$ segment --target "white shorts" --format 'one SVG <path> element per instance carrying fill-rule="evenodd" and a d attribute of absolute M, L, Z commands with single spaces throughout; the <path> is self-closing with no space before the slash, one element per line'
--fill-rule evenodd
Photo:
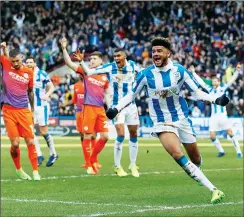
<path fill-rule="evenodd" d="M 172 126 L 167 126 L 163 125 L 166 123 L 159 123 L 154 126 L 154 130 L 152 134 L 154 136 L 158 135 L 157 134 L 157 133 L 166 132 L 171 132 L 175 133 L 182 143 L 186 143 L 187 144 L 196 142 L 196 135 L 193 128 L 192 121 L 188 118 L 172 123 Z"/>
<path fill-rule="evenodd" d="M 231 122 L 228 118 L 226 114 L 222 113 L 223 114 L 215 114 L 210 117 L 209 124 L 209 131 L 218 131 L 230 129 L 232 127 L 232 123 Z"/>
<path fill-rule="evenodd" d="M 135 125 L 139 125 L 139 117 L 137 107 L 135 104 L 130 104 L 129 106 L 119 112 L 117 116 L 115 117 L 113 122 L 116 126 L 116 124 Z"/>
<path fill-rule="evenodd" d="M 48 118 L 49 120 L 49 106 L 47 105 L 45 106 L 35 107 L 34 116 L 34 120 L 35 124 L 38 124 L 40 126 L 47 126 L 49 123 Z"/>

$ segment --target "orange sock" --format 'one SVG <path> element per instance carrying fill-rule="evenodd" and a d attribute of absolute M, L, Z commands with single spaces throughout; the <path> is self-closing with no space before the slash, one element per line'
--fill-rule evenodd
<path fill-rule="evenodd" d="M 91 153 L 92 153 L 96 143 L 96 139 L 92 139 L 91 142 L 91 151 L 92 149 Z M 98 157 L 96 157 L 95 162 L 98 163 Z"/>
<path fill-rule="evenodd" d="M 28 147 L 28 153 L 29 159 L 31 163 L 33 170 L 38 170 L 38 161 L 36 149 L 34 144 L 30 145 Z"/>
<path fill-rule="evenodd" d="M 102 150 L 104 147 L 106 143 L 106 141 L 101 138 L 98 140 L 97 141 L 93 150 L 92 154 L 90 158 L 90 160 L 92 164 L 96 162 L 97 161 L 95 161 L 98 155 Z"/>
<path fill-rule="evenodd" d="M 15 166 L 18 171 L 21 167 L 20 162 L 20 151 L 19 147 L 15 149 L 12 147 L 10 149 L 10 153 Z"/>
<path fill-rule="evenodd" d="M 82 144 L 82 148 L 84 157 L 87 167 L 90 167 L 90 155 L 91 151 L 90 150 L 90 146 L 91 140 L 89 139 L 84 138 Z"/>

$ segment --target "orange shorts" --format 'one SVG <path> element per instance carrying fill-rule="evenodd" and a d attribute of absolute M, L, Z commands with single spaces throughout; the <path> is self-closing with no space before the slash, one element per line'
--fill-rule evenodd
<path fill-rule="evenodd" d="M 102 107 L 95 106 L 91 105 L 84 105 L 83 110 L 83 111 L 82 132 L 85 133 L 90 134 L 94 132 L 98 132 L 96 133 L 103 132 L 108 132 L 108 124 L 107 119 L 104 108 Z"/>
<path fill-rule="evenodd" d="M 82 125 L 83 115 L 81 110 L 80 112 L 76 112 L 76 127 L 77 131 L 81 133 L 82 131 Z"/>
<path fill-rule="evenodd" d="M 4 104 L 2 109 L 3 113 L 3 117 L 5 125 L 6 130 L 10 139 L 12 138 L 19 137 L 19 136 L 25 138 L 34 138 L 34 134 L 33 129 L 34 125 L 33 124 L 33 116 L 31 112 L 28 108 L 17 108 L 10 105 L 9 105 Z"/>

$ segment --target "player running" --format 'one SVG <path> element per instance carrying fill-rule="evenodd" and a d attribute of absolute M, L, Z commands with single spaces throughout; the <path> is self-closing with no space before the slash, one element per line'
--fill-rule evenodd
<path fill-rule="evenodd" d="M 61 108 L 75 104 L 76 106 L 76 128 L 79 133 L 80 133 L 81 145 L 84 157 L 85 160 L 85 157 L 86 147 L 82 146 L 83 142 L 84 135 L 82 132 L 82 121 L 83 117 L 82 113 L 84 102 L 84 85 L 83 78 L 82 76 L 79 77 L 79 81 L 74 84 L 74 90 L 73 97 L 72 101 L 69 102 L 65 104 L 60 105 Z M 94 149 L 96 140 L 96 133 L 93 133 L 92 137 L 91 138 L 91 143 L 90 152 Z M 101 168 L 103 166 L 98 163 L 98 159 L 96 159 L 96 162 L 97 168 Z M 87 169 L 87 166 L 86 161 L 81 167 Z"/>
<path fill-rule="evenodd" d="M 114 58 L 114 62 L 107 64 L 102 65 L 102 66 L 95 69 L 89 69 L 83 61 L 80 63 L 83 69 L 87 75 L 92 75 L 96 74 L 107 73 L 110 79 L 110 84 L 112 91 L 112 106 L 116 106 L 122 97 L 128 94 L 132 89 L 132 87 L 136 74 L 142 69 L 132 61 L 127 61 L 125 51 L 120 48 L 115 49 L 113 54 Z M 115 127 L 117 132 L 117 138 L 114 145 L 114 159 L 115 171 L 118 176 L 122 177 L 128 175 L 124 170 L 121 165 L 122 150 L 122 146 L 125 136 L 125 129 L 124 125 L 127 125 L 129 132 L 130 136 L 129 143 L 129 150 L 130 162 L 129 169 L 134 177 L 139 177 L 138 167 L 136 166 L 136 162 L 138 151 L 138 144 L 137 133 L 139 122 L 139 118 L 137 108 L 134 100 L 129 106 L 119 113 L 114 122 Z"/>
<path fill-rule="evenodd" d="M 34 113 L 34 120 L 35 124 L 38 124 L 40 131 L 41 134 L 45 140 L 49 149 L 49 153 L 50 155 L 46 165 L 48 167 L 52 166 L 57 159 L 58 159 L 58 155 L 56 152 L 54 142 L 52 136 L 48 133 L 49 115 L 49 111 L 50 111 L 48 99 L 53 92 L 54 90 L 54 86 L 50 79 L 48 75 L 45 71 L 39 69 L 36 65 L 35 61 L 33 57 L 27 57 L 26 60 L 26 66 L 33 70 L 34 72 L 34 108 L 35 112 Z M 43 155 L 41 151 L 39 142 L 37 136 L 34 136 L 34 139 L 38 156 L 38 165 L 39 167 L 42 163 L 44 159 Z"/>
<path fill-rule="evenodd" d="M 97 174 L 98 170 L 96 163 L 98 154 L 102 151 L 108 139 L 108 127 L 107 120 L 104 108 L 104 96 L 109 96 L 109 82 L 107 76 L 105 75 L 85 76 L 85 75 L 82 69 L 79 65 L 72 62 L 70 57 L 66 49 L 67 45 L 67 41 L 66 37 L 61 39 L 61 44 L 65 61 L 68 66 L 75 71 L 83 76 L 85 90 L 84 105 L 82 115 L 82 131 L 84 135 L 83 143 L 82 144 L 85 150 L 85 156 L 87 171 L 88 174 Z M 102 54 L 99 52 L 93 52 L 90 56 L 90 63 L 92 68 L 99 67 L 102 63 Z M 100 137 L 97 141 L 91 154 L 90 152 L 90 145 L 92 137 L 93 132 L 100 133 Z M 110 105 L 108 97 L 105 97 L 106 104 L 109 106 Z M 81 54 L 78 51 L 76 54 L 76 58 L 79 59 Z"/>
<path fill-rule="evenodd" d="M 226 108 L 212 103 L 211 108 L 211 115 L 209 123 L 210 133 L 210 138 L 217 149 L 218 153 L 217 157 L 221 157 L 225 155 L 224 149 L 223 148 L 220 142 L 216 136 L 216 131 L 226 130 L 226 132 L 230 137 L 236 151 L 238 159 L 243 157 L 238 140 L 237 139 L 233 133 L 232 129 L 230 127 L 230 123 L 228 119 Z M 193 70 L 193 75 L 194 77 L 202 87 L 206 88 L 212 96 L 218 97 L 225 93 L 228 88 L 235 82 L 239 75 L 241 70 L 241 64 L 237 64 L 236 69 L 236 71 L 230 81 L 226 84 L 222 86 L 220 85 L 220 81 L 217 77 L 213 77 L 212 80 L 212 86 L 208 86 Z"/>
<path fill-rule="evenodd" d="M 107 117 L 112 119 L 125 107 L 132 102 L 132 101 L 144 86 L 146 86 L 149 97 L 149 113 L 154 125 L 154 132 L 158 137 L 161 143 L 167 151 L 189 176 L 209 189 L 212 193 L 211 203 L 214 204 L 219 202 L 226 196 L 212 184 L 202 172 L 199 168 L 201 161 L 200 153 L 197 146 L 195 134 L 192 125 L 192 123 L 188 116 L 188 106 L 185 100 L 182 96 L 181 90 L 183 86 L 187 87 L 190 91 L 194 92 L 199 100 L 203 100 L 220 105 L 225 106 L 230 100 L 224 95 L 216 99 L 216 97 L 210 95 L 198 89 L 199 84 L 196 84 L 191 75 L 182 65 L 173 63 L 170 58 L 172 48 L 169 40 L 161 37 L 157 37 L 152 40 L 152 57 L 154 64 L 148 67 L 137 75 L 136 80 L 133 86 L 133 90 L 122 99 L 120 101 L 118 105 L 113 108 L 110 108 L 107 112 Z M 190 162 L 181 150 L 181 143 L 183 144 L 191 160 Z"/>
<path fill-rule="evenodd" d="M 33 80 L 33 74 L 32 70 L 22 64 L 23 56 L 18 49 L 13 49 L 7 54 L 6 49 L 6 43 L 1 43 L 1 61 L 3 77 L 3 88 L 1 97 L 1 101 L 3 104 L 2 111 L 6 130 L 11 143 L 10 153 L 13 161 L 16 168 L 16 172 L 19 178 L 27 180 L 31 180 L 31 177 L 22 169 L 20 161 L 20 150 L 19 146 L 20 142 L 20 137 L 23 137 L 27 146 L 28 150 L 28 155 L 33 171 L 33 180 L 39 181 L 41 178 L 38 172 L 38 163 L 35 145 L 33 140 L 34 136 L 33 129 L 33 117 L 32 112 L 34 112 Z M 28 106 L 30 102 L 31 108 L 31 112 Z M 6 55 L 9 55 L 9 58 L 5 56 Z"/>

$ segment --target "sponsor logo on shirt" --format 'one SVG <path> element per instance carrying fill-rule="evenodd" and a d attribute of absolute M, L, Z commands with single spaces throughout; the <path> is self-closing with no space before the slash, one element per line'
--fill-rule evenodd
<path fill-rule="evenodd" d="M 27 72 L 26 74 L 25 72 L 24 77 L 17 74 L 13 72 L 9 72 L 9 75 L 13 78 L 11 79 L 17 80 L 24 83 L 28 83 L 29 81 Z"/>
<path fill-rule="evenodd" d="M 105 82 L 97 80 L 93 78 L 89 77 L 88 79 L 91 83 L 96 85 L 99 86 L 104 86 L 105 84 Z"/>

